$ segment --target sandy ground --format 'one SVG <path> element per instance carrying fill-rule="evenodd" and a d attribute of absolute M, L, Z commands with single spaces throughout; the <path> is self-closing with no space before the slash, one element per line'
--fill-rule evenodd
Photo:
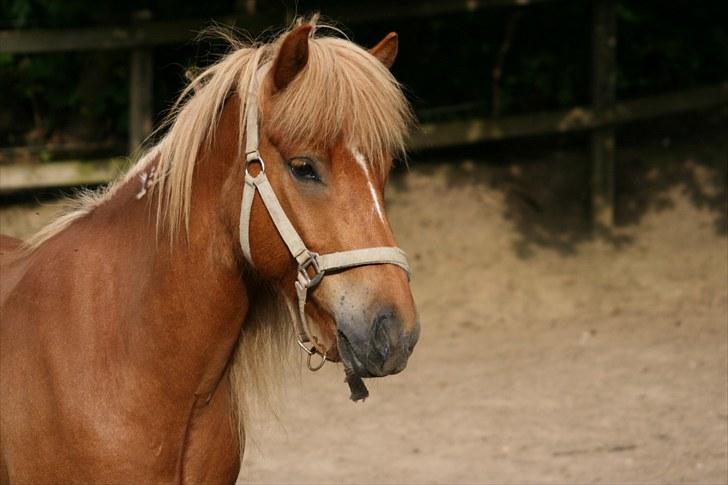
<path fill-rule="evenodd" d="M 547 159 L 494 154 L 488 163 L 414 164 L 410 172 L 395 178 L 388 192 L 389 213 L 400 243 L 414 262 L 413 288 L 424 330 L 408 368 L 400 375 L 368 382 L 372 396 L 363 404 L 350 403 L 341 367 L 329 365 L 316 374 L 304 372 L 289 379 L 277 421 L 267 415 L 246 454 L 240 483 L 272 483 L 655 482 L 724 483 L 728 482 L 728 242 L 726 238 L 726 143 L 620 149 L 618 210 L 620 226 L 591 239 L 584 220 L 586 197 L 586 153 L 553 151 Z M 31 212 L 9 209 L 0 212 L 2 230 L 23 233 L 46 218 L 52 207 Z"/>
<path fill-rule="evenodd" d="M 620 208 L 622 226 L 592 242 L 583 228 L 585 161 L 579 154 L 555 154 L 547 160 L 504 160 L 485 166 L 477 162 L 448 165 L 417 165 L 388 193 L 388 209 L 398 240 L 414 259 L 413 291 L 421 314 L 422 336 L 407 369 L 400 375 L 370 382 L 371 397 L 363 404 L 350 403 L 341 368 L 334 366 L 293 379 L 281 410 L 281 425 L 273 424 L 246 456 L 240 482 L 375 482 L 379 483 L 536 482 L 728 482 L 728 241 L 725 235 L 725 146 L 717 166 L 702 158 L 716 155 L 678 147 L 680 154 L 658 146 L 647 152 L 622 151 Z"/>

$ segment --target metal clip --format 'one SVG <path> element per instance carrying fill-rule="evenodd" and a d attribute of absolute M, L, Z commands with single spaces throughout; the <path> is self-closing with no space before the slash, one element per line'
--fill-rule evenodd
<path fill-rule="evenodd" d="M 311 288 L 315 286 L 320 282 L 324 275 L 324 271 L 321 270 L 318 260 L 319 254 L 315 252 L 308 251 L 306 260 L 299 264 L 298 268 L 299 276 L 299 280 L 305 288 Z M 312 268 L 314 272 L 313 276 L 309 276 L 309 268 Z"/>
<path fill-rule="evenodd" d="M 320 363 L 316 366 L 312 366 L 311 362 L 312 360 L 312 356 L 317 353 L 313 353 L 308 355 L 307 360 L 307 366 L 310 371 L 314 372 L 320 370 L 324 365 L 327 360 L 326 354 L 321 355 L 321 359 Z"/>
<path fill-rule="evenodd" d="M 309 370 L 314 372 L 320 370 L 324 365 L 327 360 L 326 353 L 322 354 L 318 353 L 315 347 L 308 348 L 303 342 L 300 338 L 297 341 L 298 345 L 306 352 L 307 356 L 307 366 Z M 321 361 L 318 365 L 314 366 L 312 364 L 312 357 L 317 354 L 321 356 Z"/>

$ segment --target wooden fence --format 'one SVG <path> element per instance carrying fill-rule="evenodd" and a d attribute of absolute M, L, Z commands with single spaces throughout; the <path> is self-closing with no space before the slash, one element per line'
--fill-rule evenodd
<path fill-rule="evenodd" d="M 415 135 L 411 145 L 415 150 L 450 147 L 508 138 L 591 130 L 592 175 L 591 180 L 592 218 L 596 226 L 611 226 L 614 218 L 614 162 L 616 149 L 614 127 L 622 123 L 719 105 L 728 104 L 728 81 L 717 85 L 620 102 L 616 99 L 616 46 L 617 38 L 615 0 L 579 0 L 592 2 L 592 104 L 562 111 L 534 113 L 509 117 L 481 118 L 424 124 Z M 129 82 L 129 148 L 132 153 L 152 130 L 153 46 L 190 41 L 205 24 L 199 21 L 154 22 L 143 12 L 135 16 L 131 25 L 125 27 L 55 30 L 0 31 L 0 53 L 29 53 L 115 49 L 129 50 L 131 71 Z M 0 193 L 41 188 L 103 183 L 111 179 L 125 167 L 126 158 L 100 160 L 76 160 L 18 165 L 0 165 Z M 375 8 L 340 6 L 327 9 L 327 15 L 350 24 L 400 17 L 430 16 L 439 14 L 477 10 L 497 6 L 518 6 L 525 9 L 530 4 L 551 0 L 470 0 L 448 1 L 425 0 L 421 1 L 378 2 Z M 254 12 L 255 1 L 246 0 L 246 14 L 218 19 L 221 23 L 232 24 L 250 31 L 257 31 L 291 21 L 278 13 Z"/>

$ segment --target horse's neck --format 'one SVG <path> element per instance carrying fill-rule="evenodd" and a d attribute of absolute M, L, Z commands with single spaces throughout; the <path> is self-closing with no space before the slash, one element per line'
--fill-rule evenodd
<path fill-rule="evenodd" d="M 189 230 L 189 241 L 182 235 L 174 248 L 170 248 L 164 236 L 159 236 L 160 247 L 148 275 L 149 286 L 144 301 L 153 327 L 150 337 L 164 343 L 180 376 L 194 377 L 188 383 L 196 383 L 194 394 L 203 396 L 210 395 L 225 371 L 248 309 L 247 294 L 233 250 L 234 245 L 212 207 L 200 205 L 195 200 L 192 205 L 192 219 Z"/>
<path fill-rule="evenodd" d="M 52 253 L 72 255 L 72 266 L 85 265 L 84 273 L 96 280 L 83 279 L 89 287 L 79 289 L 87 294 L 104 300 L 102 306 L 97 302 L 80 302 L 80 308 L 91 308 L 96 312 L 85 330 L 102 340 L 111 334 L 124 341 L 123 366 L 135 366 L 142 375 L 163 379 L 166 390 L 176 398 L 193 395 L 206 398 L 213 392 L 225 372 L 248 308 L 247 295 L 236 259 L 234 233 L 223 222 L 216 197 L 221 197 L 219 187 L 205 177 L 221 179 L 214 166 L 207 166 L 197 171 L 193 192 L 189 231 L 180 235 L 173 245 L 163 230 L 157 237 L 154 195 L 146 194 L 138 199 L 143 183 L 140 177 L 132 177 L 114 192 L 112 197 L 50 242 L 57 247 Z M 104 342 L 93 342 L 103 348 Z"/>

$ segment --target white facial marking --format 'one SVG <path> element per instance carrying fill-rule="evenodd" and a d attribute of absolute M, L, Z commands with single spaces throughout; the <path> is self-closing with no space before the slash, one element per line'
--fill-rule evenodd
<path fill-rule="evenodd" d="M 365 174 L 369 190 L 373 200 L 374 210 L 377 214 L 381 222 L 384 223 L 384 216 L 381 204 L 373 184 L 369 170 L 368 163 L 362 153 L 355 147 L 350 149 L 357 164 L 361 167 Z"/>

